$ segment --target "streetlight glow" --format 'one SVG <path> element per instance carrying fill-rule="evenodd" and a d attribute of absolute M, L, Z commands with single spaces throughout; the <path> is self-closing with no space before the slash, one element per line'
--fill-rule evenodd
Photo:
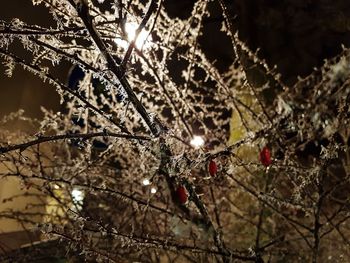
<path fill-rule="evenodd" d="M 127 36 L 127 41 L 120 38 L 115 38 L 115 42 L 124 49 L 127 49 L 130 42 L 131 43 L 134 39 L 135 41 L 135 47 L 138 49 L 147 48 L 150 46 L 150 42 L 146 40 L 148 39 L 147 38 L 151 39 L 151 37 L 147 31 L 146 30 L 142 30 L 138 35 L 137 39 L 135 40 L 137 28 L 138 28 L 138 24 L 134 22 L 126 22 L 125 25 L 125 31 Z"/>

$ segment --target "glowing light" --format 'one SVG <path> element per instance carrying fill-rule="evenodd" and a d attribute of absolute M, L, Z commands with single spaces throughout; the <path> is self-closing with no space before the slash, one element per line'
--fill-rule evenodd
<path fill-rule="evenodd" d="M 200 136 L 194 136 L 190 143 L 190 144 L 196 148 L 199 148 L 204 145 L 204 139 Z"/>
<path fill-rule="evenodd" d="M 119 38 L 115 39 L 116 44 L 117 44 L 124 49 L 127 49 L 130 43 L 134 40 L 136 35 L 136 31 L 138 27 L 138 24 L 133 22 L 126 22 L 125 25 L 125 31 L 127 35 L 127 41 L 123 39 Z M 138 36 L 135 42 L 135 47 L 138 49 L 146 48 L 150 47 L 151 42 L 148 40 L 152 40 L 150 35 L 149 34 L 146 30 L 142 30 L 138 35 Z"/>
<path fill-rule="evenodd" d="M 54 187 L 54 189 L 59 189 L 60 188 L 59 185 L 55 184 Z"/>
<path fill-rule="evenodd" d="M 150 179 L 145 178 L 147 179 L 143 179 L 142 184 L 146 186 L 151 184 L 149 180 Z"/>
<path fill-rule="evenodd" d="M 153 187 L 151 189 L 151 193 L 154 194 L 157 192 L 157 189 Z"/>
<path fill-rule="evenodd" d="M 83 201 L 84 197 L 84 192 L 76 188 L 74 188 L 71 193 L 74 203 L 75 202 L 79 203 Z"/>

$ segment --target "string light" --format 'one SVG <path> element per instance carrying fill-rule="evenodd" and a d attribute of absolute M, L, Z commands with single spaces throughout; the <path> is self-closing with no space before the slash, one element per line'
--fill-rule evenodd
<path fill-rule="evenodd" d="M 194 136 L 190 142 L 190 144 L 196 148 L 199 148 L 204 145 L 204 139 L 200 136 L 196 136 L 198 135 Z"/>
<path fill-rule="evenodd" d="M 153 187 L 151 189 L 151 193 L 154 194 L 157 192 L 157 189 Z"/>
<path fill-rule="evenodd" d="M 149 180 L 150 179 L 145 178 L 144 180 L 143 178 L 142 184 L 146 186 L 151 184 Z"/>

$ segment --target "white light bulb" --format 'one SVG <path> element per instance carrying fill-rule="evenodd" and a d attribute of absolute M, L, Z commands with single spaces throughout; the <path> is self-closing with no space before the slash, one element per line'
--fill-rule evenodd
<path fill-rule="evenodd" d="M 151 189 L 151 193 L 154 194 L 157 192 L 157 189 L 153 187 Z"/>
<path fill-rule="evenodd" d="M 190 143 L 190 144 L 196 148 L 199 148 L 204 145 L 204 139 L 200 136 L 196 136 L 198 135 L 194 136 Z"/>
<path fill-rule="evenodd" d="M 150 185 L 150 183 L 149 179 L 145 178 L 147 179 L 143 179 L 142 184 L 146 186 L 149 185 Z"/>

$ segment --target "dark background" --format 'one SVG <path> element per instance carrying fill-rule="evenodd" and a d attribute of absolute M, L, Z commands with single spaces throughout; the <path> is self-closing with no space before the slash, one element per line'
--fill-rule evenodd
<path fill-rule="evenodd" d="M 40 109 L 40 105 L 55 110 L 59 110 L 59 99 L 54 87 L 42 82 L 39 78 L 17 66 L 11 79 L 4 74 L 5 68 L 1 62 L 0 69 L 0 117 L 1 117 L 13 111 L 16 111 L 21 108 L 24 109 L 27 116 L 36 117 L 42 116 Z M 33 6 L 30 0 L 13 0 L 4 2 L 2 7 L 0 10 L 0 20 L 10 21 L 16 17 L 27 23 L 50 26 L 53 22 L 50 15 L 42 5 L 33 7 Z M 21 52 L 20 44 L 17 41 L 17 52 Z M 64 71 L 60 73 L 62 76 L 68 74 Z"/>
<path fill-rule="evenodd" d="M 237 0 L 235 1 L 226 1 L 229 8 L 229 12 L 234 18 L 234 26 L 238 30 L 240 39 L 246 42 L 251 49 L 255 50 L 259 48 L 259 56 L 265 59 L 271 65 L 276 65 L 285 83 L 291 85 L 295 82 L 298 76 L 305 76 L 311 73 L 314 67 L 322 65 L 325 59 L 333 56 L 341 51 L 341 45 L 350 46 L 350 0 L 281 0 L 277 1 L 267 0 Z M 4 75 L 4 66 L 0 64 L 0 116 L 3 116 L 22 107 L 30 117 L 41 117 L 40 105 L 55 110 L 60 109 L 55 89 L 44 83 L 37 77 L 17 67 L 11 79 Z M 214 61 L 220 70 L 226 70 L 233 62 L 233 53 L 229 38 L 219 31 L 223 19 L 218 1 L 214 1 L 208 6 L 212 15 L 204 20 L 203 36 L 199 38 L 200 43 L 209 58 Z M 36 24 L 44 26 L 54 25 L 51 17 L 47 11 L 42 5 L 33 7 L 30 0 L 13 0 L 4 2 L 0 12 L 0 19 L 8 21 L 16 17 L 30 24 Z M 191 11 L 195 0 L 171 0 L 163 2 L 170 15 L 174 17 L 187 18 L 191 15 Z M 67 79 L 69 68 L 63 66 L 54 73 L 62 79 Z"/>

